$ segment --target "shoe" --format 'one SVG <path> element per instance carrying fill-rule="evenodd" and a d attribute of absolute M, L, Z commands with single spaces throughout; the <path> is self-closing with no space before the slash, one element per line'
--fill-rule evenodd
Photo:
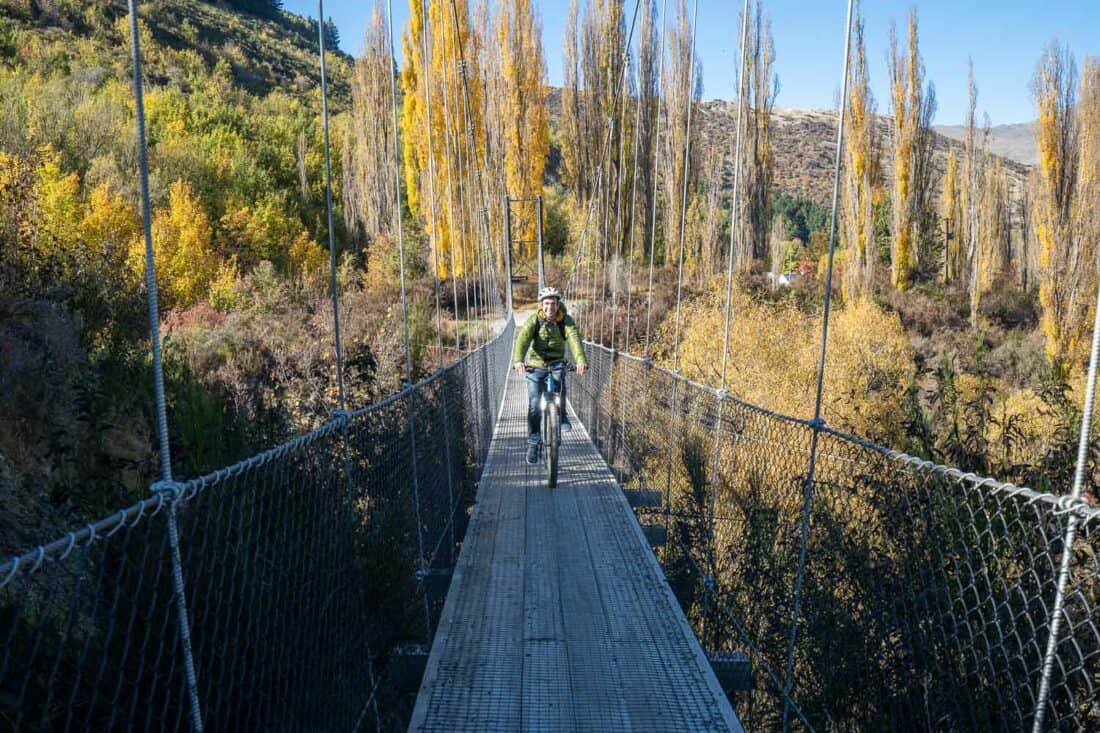
<path fill-rule="evenodd" d="M 560 425 L 560 429 L 562 433 L 568 433 L 572 431 L 572 427 L 571 423 L 568 419 L 563 416 Z"/>
<path fill-rule="evenodd" d="M 538 463 L 538 450 L 539 446 L 538 443 L 529 443 L 527 448 L 526 461 L 529 465 L 534 465 Z"/>

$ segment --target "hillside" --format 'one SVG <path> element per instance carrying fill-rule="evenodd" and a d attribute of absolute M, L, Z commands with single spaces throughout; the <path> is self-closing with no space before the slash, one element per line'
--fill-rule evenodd
<path fill-rule="evenodd" d="M 831 200 L 835 159 L 836 115 L 834 111 L 775 108 L 772 114 L 772 131 L 774 138 L 776 188 L 788 194 L 806 198 L 821 206 L 828 206 Z M 723 174 L 724 185 L 732 185 L 733 172 L 732 155 L 728 151 L 734 136 L 737 108 L 735 103 L 725 100 L 709 100 L 701 103 L 696 123 L 703 138 L 727 146 L 727 164 Z M 1004 158 L 1010 188 L 1014 194 L 1022 190 L 1029 170 L 1028 165 L 1020 161 L 1026 146 L 1024 132 L 1017 130 L 1009 131 L 993 128 L 998 131 L 994 136 L 993 153 Z M 959 156 L 963 147 L 954 128 L 945 128 L 949 134 L 940 133 L 940 127 L 935 127 L 935 175 L 933 184 L 937 190 L 944 170 L 948 150 L 953 148 Z M 561 113 L 561 88 L 550 88 L 549 103 L 552 127 L 558 127 Z M 889 117 L 878 116 L 878 139 L 887 144 L 892 134 Z M 891 166 L 891 157 L 886 149 L 883 164 Z M 1005 128 L 1027 126 L 1001 126 Z"/>
<path fill-rule="evenodd" d="M 316 24 L 312 20 L 281 10 L 261 15 L 236 9 L 239 3 L 192 0 L 150 0 L 139 5 L 141 20 L 147 25 L 153 40 L 168 53 L 143 55 L 146 75 L 152 83 L 177 85 L 186 90 L 200 73 L 213 71 L 221 63 L 230 69 L 234 85 L 259 96 L 278 90 L 306 98 L 316 96 L 319 83 Z M 0 62 L 10 66 L 44 66 L 46 72 L 108 69 L 120 77 L 128 72 L 129 42 L 127 3 L 122 0 L 91 0 L 87 2 L 48 2 L 44 0 L 0 0 Z M 330 74 L 330 91 L 338 105 L 349 98 L 346 67 L 349 56 L 335 49 Z"/>
<path fill-rule="evenodd" d="M 776 187 L 787 193 L 808 198 L 820 205 L 827 206 L 831 201 L 835 160 L 836 112 L 828 111 L 775 108 L 772 117 L 772 130 L 774 138 Z M 736 105 L 730 101 L 714 100 L 701 103 L 700 128 L 707 137 L 732 140 L 736 122 Z M 954 147 L 957 155 L 962 148 L 961 142 L 937 133 L 934 156 L 936 171 L 933 184 L 937 189 L 944 170 L 948 150 Z M 1011 190 L 1021 191 L 1028 172 L 1027 166 L 1006 157 L 1005 164 Z M 878 140 L 888 143 L 891 133 L 889 117 L 878 116 Z M 893 164 L 887 148 L 883 162 L 887 169 Z M 732 160 L 724 177 L 728 181 L 732 181 Z"/>
<path fill-rule="evenodd" d="M 0 554 L 31 544 L 145 494 L 158 465 L 148 405 L 151 392 L 143 289 L 144 245 L 137 187 L 128 17 L 122 0 L 0 0 L 0 396 L 0 492 L 7 509 L 0 518 Z M 140 9 L 154 243 L 157 251 L 173 456 L 181 473 L 193 475 L 294 430 L 323 409 L 325 393 L 308 381 L 325 371 L 325 311 L 315 307 L 327 262 L 324 181 L 316 26 L 303 18 L 275 10 L 259 15 L 233 8 L 243 3 L 149 0 Z M 349 57 L 336 51 L 329 61 L 335 130 L 349 104 Z M 346 247 L 342 227 L 336 241 Z"/>
<path fill-rule="evenodd" d="M 990 147 L 994 153 L 1022 164 L 1032 166 L 1036 164 L 1038 160 L 1035 143 L 1035 122 L 999 125 L 990 127 Z M 960 141 L 965 139 L 965 127 L 961 125 L 938 125 L 933 128 L 942 135 Z"/>

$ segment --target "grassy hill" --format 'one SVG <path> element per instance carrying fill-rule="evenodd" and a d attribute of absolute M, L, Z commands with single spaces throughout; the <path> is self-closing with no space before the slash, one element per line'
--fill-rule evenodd
<path fill-rule="evenodd" d="M 829 206 L 831 200 L 835 159 L 836 113 L 831 110 L 809 110 L 774 108 L 772 115 L 772 130 L 775 161 L 774 179 L 776 189 L 788 195 L 808 199 L 819 206 Z M 737 108 L 735 103 L 725 100 L 709 100 L 701 103 L 695 125 L 702 137 L 717 142 L 727 150 L 727 159 L 723 174 L 723 185 L 731 186 L 733 177 L 732 144 L 736 123 Z M 1026 129 L 1007 131 L 995 127 L 991 147 L 995 155 L 1003 157 L 1011 191 L 1021 193 L 1028 174 L 1027 155 L 1020 152 L 1026 147 L 1027 126 L 1002 126 Z M 945 166 L 948 149 L 954 149 L 959 156 L 963 148 L 957 131 L 950 127 L 935 127 L 934 177 L 933 185 L 938 192 Z M 893 165 L 888 146 L 891 136 L 890 117 L 878 116 L 878 138 L 884 146 L 883 167 L 888 171 Z M 561 104 L 561 88 L 550 88 L 549 103 L 552 126 L 560 126 Z M 556 177 L 556 161 L 551 160 L 551 178 Z M 1033 156 L 1034 141 L 1031 146 Z"/>
<path fill-rule="evenodd" d="M 144 263 L 138 200 L 127 5 L 120 0 L 0 0 L 0 396 L 0 493 L 8 510 L 0 518 L 0 555 L 45 540 L 65 528 L 145 495 L 156 468 L 144 296 L 140 273 Z M 157 247 L 174 457 L 183 475 L 218 465 L 295 427 L 290 397 L 324 392 L 299 387 L 310 375 L 325 374 L 323 338 L 324 311 L 312 307 L 327 260 L 317 32 L 309 20 L 280 11 L 258 14 L 234 9 L 239 3 L 151 0 L 140 5 L 154 239 Z M 337 51 L 329 56 L 334 132 L 349 102 L 350 58 Z M 206 338 L 195 348 L 186 343 L 187 323 Z M 273 380 L 274 362 L 284 363 L 289 380 Z M 344 246 L 342 211 L 337 213 L 337 243 Z"/>
<path fill-rule="evenodd" d="M 990 131 L 990 147 L 995 154 L 1028 166 L 1034 166 L 1038 160 L 1035 138 L 1036 131 L 1034 122 L 991 126 Z M 964 140 L 966 127 L 960 125 L 936 125 L 935 130 L 940 134 L 955 140 Z"/>
<path fill-rule="evenodd" d="M 318 42 L 316 22 L 282 10 L 261 15 L 237 9 L 234 3 L 214 3 L 195 0 L 150 0 L 139 5 L 139 15 L 158 48 L 147 48 L 143 54 L 146 74 L 152 83 L 177 84 L 187 90 L 197 74 L 221 67 L 231 72 L 233 84 L 261 96 L 277 89 L 306 98 L 316 96 L 319 85 Z M 101 68 L 120 73 L 128 69 L 129 45 L 126 2 L 119 0 L 0 0 L 0 63 L 51 72 Z M 332 55 L 330 91 L 337 107 L 349 99 L 347 55 L 335 49 Z"/>
<path fill-rule="evenodd" d="M 775 184 L 778 189 L 792 195 L 808 198 L 819 205 L 828 206 L 831 200 L 835 159 L 836 113 L 832 111 L 775 108 L 771 117 L 775 156 Z M 701 104 L 700 129 L 713 139 L 732 139 L 736 123 L 736 104 L 722 100 L 712 100 Z M 963 146 L 958 140 L 937 132 L 935 138 L 933 187 L 938 191 L 945 166 L 948 150 L 953 148 L 958 156 Z M 1021 192 L 1029 167 L 1010 157 L 1005 157 L 1005 166 L 1011 190 Z M 883 162 L 886 171 L 893 167 L 888 145 L 892 135 L 889 117 L 878 116 L 878 138 L 885 146 Z M 730 161 L 725 179 L 732 182 L 732 161 Z M 999 154 L 995 146 L 994 153 Z"/>

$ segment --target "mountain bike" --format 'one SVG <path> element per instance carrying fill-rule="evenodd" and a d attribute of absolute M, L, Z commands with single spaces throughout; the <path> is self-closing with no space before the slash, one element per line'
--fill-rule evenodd
<path fill-rule="evenodd" d="M 527 373 L 545 370 L 545 389 L 540 396 L 539 407 L 542 414 L 540 441 L 540 447 L 547 472 L 549 488 L 555 488 L 557 483 L 561 437 L 561 415 L 566 408 L 561 397 L 561 386 L 554 374 L 554 369 L 559 363 L 555 363 L 544 368 L 525 366 Z M 576 371 L 575 365 L 566 364 L 565 371 Z"/>

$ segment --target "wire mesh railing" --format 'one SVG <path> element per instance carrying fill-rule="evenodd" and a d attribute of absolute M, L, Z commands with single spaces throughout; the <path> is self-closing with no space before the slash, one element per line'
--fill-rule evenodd
<path fill-rule="evenodd" d="M 513 328 L 510 318 L 496 339 L 426 379 L 374 405 L 340 415 L 308 434 L 207 476 L 160 488 L 153 497 L 0 565 L 0 730 L 177 730 L 191 728 L 165 519 L 174 502 L 203 720 L 208 730 L 344 730 L 400 727 L 403 711 L 385 707 L 387 655 L 396 642 L 430 640 L 442 600 L 427 597 L 422 570 L 451 566 L 476 479 L 485 461 L 507 373 Z M 407 434 L 410 420 L 419 434 L 415 457 Z M 419 508 L 414 500 L 411 477 L 415 471 L 419 484 Z M 422 567 L 418 538 L 426 549 Z"/>
<path fill-rule="evenodd" d="M 1081 501 L 1037 492 L 924 462 L 818 425 L 757 408 L 632 356 L 589 343 L 589 372 L 570 386 L 570 400 L 623 487 L 661 493 L 661 507 L 639 510 L 641 522 L 663 524 L 668 541 L 658 552 L 668 579 L 706 648 L 747 651 L 754 663 L 753 689 L 737 697 L 737 711 L 748 730 L 781 728 L 785 699 L 803 728 L 825 730 L 1022 730 L 1033 722 L 1069 516 L 1078 521 L 1045 722 L 1052 731 L 1100 728 L 1100 510 Z M 811 441 L 815 429 L 820 432 L 789 696 L 784 695 Z"/>

